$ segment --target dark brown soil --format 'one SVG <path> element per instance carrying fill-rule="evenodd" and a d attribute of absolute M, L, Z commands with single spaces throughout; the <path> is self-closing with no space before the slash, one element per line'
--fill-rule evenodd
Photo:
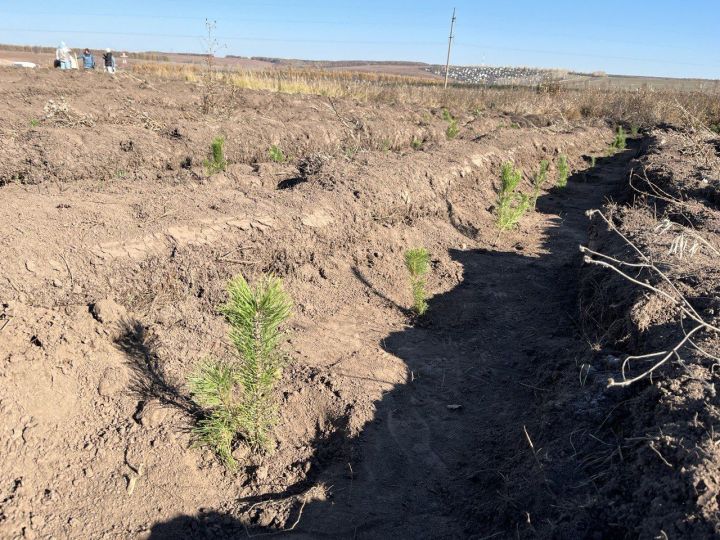
<path fill-rule="evenodd" d="M 602 126 L 512 121 L 500 113 L 478 117 L 460 115 L 460 137 L 447 141 L 441 111 L 252 92 L 226 96 L 222 115 L 200 115 L 196 86 L 93 74 L 0 70 L 0 251 L 4 263 L 0 280 L 0 479 L 0 536 L 10 538 L 238 538 L 287 530 L 302 538 L 634 537 L 671 532 L 659 513 L 639 513 L 635 505 L 650 504 L 649 493 L 633 491 L 647 462 L 658 467 L 647 482 L 665 478 L 670 488 L 684 481 L 676 471 L 664 471 L 646 451 L 628 452 L 619 430 L 630 437 L 651 425 L 641 414 L 609 415 L 631 397 L 645 410 L 662 405 L 662 384 L 620 393 L 605 389 L 599 368 L 588 375 L 586 366 L 638 343 L 621 335 L 605 342 L 588 335 L 589 322 L 579 315 L 578 300 L 592 296 L 577 246 L 589 241 L 585 211 L 628 196 L 627 174 L 644 148 L 636 141 L 628 151 L 602 158 L 613 131 Z M 241 272 L 251 279 L 266 271 L 281 275 L 296 305 L 284 347 L 294 360 L 282 377 L 276 451 L 259 457 L 238 444 L 239 473 L 229 474 L 210 451 L 194 448 L 189 430 L 197 414 L 184 382 L 197 360 L 230 355 L 226 324 L 218 313 L 228 278 Z M 494 187 L 502 161 L 513 160 L 529 177 L 540 161 L 566 154 L 575 172 L 567 188 L 545 192 L 517 230 L 499 235 L 493 223 Z M 409 315 L 410 294 L 402 258 L 405 249 L 425 245 L 433 254 L 429 316 L 417 321 Z M 684 499 L 663 501 L 664 517 L 696 534 L 715 530 L 711 509 L 684 492 Z M 225 135 L 229 170 L 209 177 L 202 164 L 214 136 Z M 270 163 L 268 148 L 275 143 L 290 157 L 286 163 Z M 589 170 L 588 154 L 600 156 Z M 604 438 L 611 428 L 619 440 Z"/>

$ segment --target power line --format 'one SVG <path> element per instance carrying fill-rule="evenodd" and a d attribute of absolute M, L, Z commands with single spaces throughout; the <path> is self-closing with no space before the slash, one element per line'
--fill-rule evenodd
<path fill-rule="evenodd" d="M 617 60 L 668 65 L 714 68 L 720 68 L 718 64 L 709 64 L 669 61 L 665 59 L 635 57 L 572 52 L 557 50 L 529 49 L 510 47 L 501 47 L 477 43 L 455 41 L 455 46 L 498 51 L 546 54 L 605 60 Z M 338 44 L 379 45 L 419 45 L 436 46 L 444 42 L 436 41 L 344 40 L 275 38 L 239 36 L 217 36 L 217 39 L 240 42 L 297 43 Z M 69 34 L 111 36 L 168 38 L 195 39 L 202 40 L 205 36 L 197 34 L 168 34 L 144 32 L 116 32 L 80 30 L 33 29 L 27 28 L 0 28 L 0 32 L 21 32 L 47 34 Z"/>
<path fill-rule="evenodd" d="M 340 44 L 389 45 L 397 44 L 402 45 L 437 45 L 443 43 L 438 41 L 413 41 L 351 40 L 303 39 L 274 38 L 256 37 L 222 36 L 217 36 L 217 39 L 226 40 L 252 42 L 304 43 Z M 134 37 L 163 37 L 172 38 L 203 39 L 207 36 L 196 34 L 163 34 L 143 32 L 114 32 L 79 30 L 24 29 L 16 28 L 0 28 L 0 31 L 38 33 L 69 34 L 108 35 Z"/>

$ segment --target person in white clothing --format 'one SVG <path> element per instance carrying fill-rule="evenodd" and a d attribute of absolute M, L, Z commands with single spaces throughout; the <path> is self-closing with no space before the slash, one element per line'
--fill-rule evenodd
<path fill-rule="evenodd" d="M 61 41 L 56 51 L 56 60 L 55 65 L 61 69 L 72 69 L 72 51 L 66 45 L 64 41 Z"/>

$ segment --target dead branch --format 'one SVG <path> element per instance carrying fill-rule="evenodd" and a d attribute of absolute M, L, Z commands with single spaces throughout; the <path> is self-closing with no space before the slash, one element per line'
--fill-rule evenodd
<path fill-rule="evenodd" d="M 714 360 L 718 359 L 705 351 L 692 341 L 691 337 L 701 330 L 705 330 L 720 333 L 720 329 L 704 320 L 666 274 L 634 243 L 625 235 L 599 210 L 588 211 L 589 216 L 598 215 L 603 219 L 610 229 L 623 239 L 625 243 L 635 251 L 643 262 L 637 263 L 631 263 L 591 250 L 584 246 L 580 246 L 580 251 L 585 254 L 584 261 L 589 264 L 597 265 L 611 270 L 632 283 L 656 293 L 667 299 L 681 310 L 680 324 L 684 337 L 670 350 L 650 353 L 643 355 L 630 355 L 624 361 L 621 368 L 622 381 L 615 381 L 612 377 L 608 381 L 608 387 L 624 387 L 650 376 L 675 355 L 679 358 L 678 351 L 689 342 L 698 352 Z M 623 266 L 648 270 L 656 274 L 670 287 L 672 294 L 650 284 L 647 280 L 643 281 L 629 275 L 619 268 Z M 636 376 L 628 379 L 626 371 L 631 361 L 653 359 L 662 357 L 648 369 Z M 683 323 L 683 315 L 697 323 L 695 327 L 686 333 Z"/>
<path fill-rule="evenodd" d="M 616 382 L 612 377 L 608 381 L 608 387 L 623 387 L 628 386 L 651 375 L 653 373 L 664 364 L 681 349 L 694 333 L 702 329 L 704 327 L 700 325 L 692 330 L 672 349 L 659 361 L 655 363 L 652 367 L 639 375 L 630 379 L 626 379 L 621 382 Z"/>

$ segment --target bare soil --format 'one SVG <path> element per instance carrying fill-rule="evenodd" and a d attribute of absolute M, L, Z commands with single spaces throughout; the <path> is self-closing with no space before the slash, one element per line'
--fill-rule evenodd
<path fill-rule="evenodd" d="M 629 150 L 604 158 L 613 130 L 599 124 L 568 124 L 560 118 L 520 118 L 493 112 L 475 117 L 456 110 L 461 135 L 448 141 L 442 111 L 246 91 L 224 95 L 220 114 L 200 114 L 196 85 L 100 74 L 0 69 L 0 251 L 3 260 L 0 282 L 0 538 L 231 538 L 288 531 L 301 538 L 643 537 L 686 530 L 698 537 L 718 531 L 713 509 L 686 490 L 682 497 L 662 499 L 654 512 L 642 512 L 656 495 L 649 486 L 662 477 L 670 490 L 688 479 L 643 449 L 621 447 L 602 437 L 624 425 L 630 437 L 649 428 L 649 420 L 632 412 L 603 420 L 630 396 L 641 409 L 665 406 L 663 386 L 652 385 L 626 395 L 605 389 L 600 372 L 582 368 L 638 343 L 590 336 L 580 300 L 593 294 L 577 245 L 601 238 L 584 212 L 628 197 L 627 174 L 650 143 L 634 141 Z M 227 280 L 240 272 L 251 279 L 267 271 L 281 276 L 296 304 L 284 347 L 293 359 L 279 387 L 280 413 L 275 452 L 259 457 L 238 444 L 239 473 L 229 474 L 210 451 L 193 447 L 190 429 L 198 413 L 184 383 L 197 360 L 231 355 L 226 324 L 218 312 Z M 502 161 L 512 160 L 529 176 L 542 159 L 566 154 L 575 173 L 566 189 L 546 191 L 517 230 L 499 235 L 493 223 L 494 188 Z M 433 254 L 429 316 L 417 321 L 409 314 L 410 293 L 402 258 L 405 248 L 426 246 Z M 203 166 L 213 137 L 225 136 L 228 170 L 209 176 Z M 701 457 L 691 463 L 709 487 L 715 461 Z M 284 164 L 269 161 L 269 145 L 278 145 L 289 158 Z M 591 170 L 588 155 L 599 156 Z"/>

